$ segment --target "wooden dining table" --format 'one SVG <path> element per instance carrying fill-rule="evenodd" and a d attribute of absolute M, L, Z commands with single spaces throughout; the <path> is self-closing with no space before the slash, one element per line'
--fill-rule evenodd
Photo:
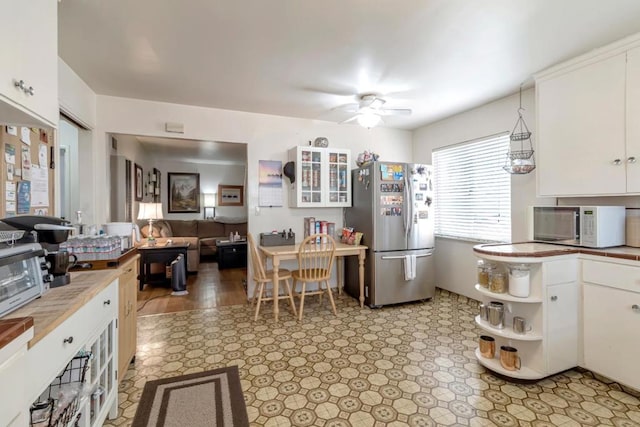
<path fill-rule="evenodd" d="M 339 295 L 342 291 L 344 279 L 344 256 L 358 256 L 359 266 L 359 299 L 361 308 L 364 308 L 364 264 L 368 247 L 363 245 L 350 245 L 336 242 L 335 256 L 337 257 L 337 269 L 338 289 Z M 273 277 L 273 288 L 274 296 L 279 294 L 279 268 L 281 261 L 297 259 L 299 243 L 294 245 L 278 246 L 259 246 L 259 249 L 264 258 L 271 259 L 272 263 Z M 278 298 L 274 298 L 274 319 L 278 321 L 279 308 L 278 307 Z"/>

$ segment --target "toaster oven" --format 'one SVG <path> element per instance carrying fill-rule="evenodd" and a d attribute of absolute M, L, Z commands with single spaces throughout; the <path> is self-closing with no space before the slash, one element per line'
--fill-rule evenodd
<path fill-rule="evenodd" d="M 48 275 L 42 247 L 37 242 L 0 248 L 0 317 L 41 296 L 45 290 L 45 279 Z"/>

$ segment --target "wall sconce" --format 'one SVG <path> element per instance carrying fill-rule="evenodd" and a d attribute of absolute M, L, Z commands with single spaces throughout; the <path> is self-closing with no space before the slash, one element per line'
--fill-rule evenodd
<path fill-rule="evenodd" d="M 153 172 L 148 172 L 147 182 L 145 186 L 145 196 L 152 195 L 153 201 L 157 203 L 160 202 L 160 171 L 154 167 Z"/>
<path fill-rule="evenodd" d="M 205 219 L 214 219 L 215 217 L 215 210 L 217 198 L 217 194 L 215 193 L 204 193 L 203 196 L 204 215 Z M 207 215 L 207 209 L 211 209 L 212 214 L 211 216 Z"/>

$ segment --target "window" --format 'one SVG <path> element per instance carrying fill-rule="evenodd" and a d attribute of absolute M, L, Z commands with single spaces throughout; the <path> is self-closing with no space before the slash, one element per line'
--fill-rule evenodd
<path fill-rule="evenodd" d="M 511 176 L 502 169 L 509 146 L 509 133 L 500 134 L 433 150 L 433 157 L 435 180 L 435 232 L 436 236 L 469 240 L 507 242 L 511 240 Z"/>

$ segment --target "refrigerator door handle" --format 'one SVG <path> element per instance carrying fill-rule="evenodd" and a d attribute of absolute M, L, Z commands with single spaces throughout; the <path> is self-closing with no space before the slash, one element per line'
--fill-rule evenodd
<path fill-rule="evenodd" d="M 404 185 L 403 198 L 404 196 L 403 205 L 403 217 L 405 232 L 405 247 L 408 247 L 408 241 L 412 225 L 411 222 L 410 195 L 411 195 L 410 191 L 409 186 L 408 172 L 405 166 L 403 177 Z"/>
<path fill-rule="evenodd" d="M 384 260 L 405 259 L 405 256 L 383 256 L 381 258 Z M 433 252 L 429 252 L 431 253 L 415 255 L 416 258 L 428 257 L 433 255 Z"/>

